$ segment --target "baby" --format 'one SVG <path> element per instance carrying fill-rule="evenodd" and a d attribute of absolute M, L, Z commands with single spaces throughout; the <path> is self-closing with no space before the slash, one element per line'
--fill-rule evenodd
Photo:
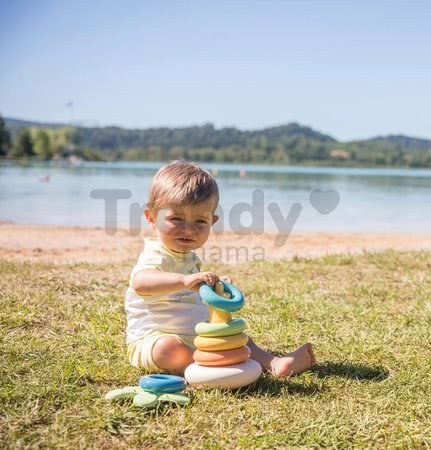
<path fill-rule="evenodd" d="M 174 374 L 182 374 L 187 366 L 193 362 L 195 325 L 208 319 L 208 309 L 199 296 L 198 291 L 201 283 L 213 285 L 220 280 L 232 282 L 228 276 L 218 276 L 212 272 L 201 272 L 201 261 L 193 251 L 203 246 L 208 239 L 212 226 L 219 220 L 215 212 L 219 199 L 217 183 L 210 173 L 195 164 L 183 161 L 175 161 L 159 169 L 152 181 L 145 216 L 158 237 L 145 239 L 144 249 L 132 271 L 126 297 L 128 357 L 132 365 L 153 372 L 166 372 Z M 316 363 L 310 342 L 283 357 L 277 357 L 260 348 L 250 339 L 247 345 L 251 351 L 251 358 L 260 363 L 263 369 L 277 376 L 295 375 L 312 367 Z"/>

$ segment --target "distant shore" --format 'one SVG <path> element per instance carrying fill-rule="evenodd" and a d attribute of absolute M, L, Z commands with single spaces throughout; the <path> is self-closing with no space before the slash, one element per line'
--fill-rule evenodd
<path fill-rule="evenodd" d="M 240 263 L 251 261 L 289 259 L 295 256 L 304 257 L 317 257 L 333 253 L 354 254 L 366 251 L 372 252 L 390 249 L 403 250 L 431 250 L 431 233 L 418 235 L 394 233 L 342 233 L 334 232 L 292 233 L 282 246 L 276 245 L 276 235 L 268 233 L 257 235 L 252 234 L 240 236 L 231 232 L 225 232 L 220 235 L 213 234 L 203 248 L 198 251 L 205 263 L 215 262 Z M 75 227 L 32 225 L 22 225 L 4 222 L 0 224 L 0 258 L 23 261 L 41 261 L 59 263 L 89 262 L 94 263 L 114 263 L 136 259 L 143 247 L 144 233 L 133 235 L 126 229 L 118 229 L 114 235 L 108 235 L 102 227 Z"/>

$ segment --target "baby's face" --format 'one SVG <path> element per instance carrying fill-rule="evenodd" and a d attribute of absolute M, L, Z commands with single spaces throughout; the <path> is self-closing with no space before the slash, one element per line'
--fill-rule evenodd
<path fill-rule="evenodd" d="M 202 247 L 207 240 L 210 233 L 211 227 L 219 218 L 214 215 L 215 203 L 213 199 L 194 205 L 189 205 L 177 207 L 171 207 L 158 211 L 156 217 L 150 216 L 153 220 L 146 216 L 154 225 L 158 238 L 165 246 L 171 250 L 184 253 Z"/>

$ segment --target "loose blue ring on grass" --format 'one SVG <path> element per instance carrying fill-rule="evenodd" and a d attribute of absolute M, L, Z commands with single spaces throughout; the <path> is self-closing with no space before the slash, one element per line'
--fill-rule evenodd
<path fill-rule="evenodd" d="M 221 281 L 224 287 L 224 291 L 229 293 L 231 297 L 230 299 L 225 298 L 220 296 L 214 291 L 214 287 L 206 284 L 204 284 L 200 287 L 199 292 L 200 295 L 205 304 L 219 310 L 226 312 L 235 312 L 239 310 L 243 307 L 244 302 L 244 298 L 242 292 L 231 284 L 224 281 Z"/>
<path fill-rule="evenodd" d="M 181 391 L 185 389 L 187 384 L 184 378 L 177 376 L 161 374 L 153 374 L 155 375 L 150 375 L 140 378 L 139 383 L 140 386 L 143 390 L 155 393 L 173 393 Z"/>

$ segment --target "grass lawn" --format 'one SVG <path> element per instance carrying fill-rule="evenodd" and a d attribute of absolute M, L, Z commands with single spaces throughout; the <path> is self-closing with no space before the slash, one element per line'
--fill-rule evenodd
<path fill-rule="evenodd" d="M 382 253 L 254 263 L 227 267 L 211 266 L 218 273 L 229 273 L 246 296 L 246 306 L 240 314 L 248 320 L 250 335 L 265 348 L 284 354 L 309 340 L 313 342 L 319 363 L 314 370 L 290 379 L 278 380 L 266 374 L 250 388 L 237 391 L 193 390 L 193 405 L 183 408 L 168 407 L 152 411 L 134 409 L 129 403 L 117 404 L 102 399 L 107 390 L 136 384 L 141 373 L 127 364 L 124 339 L 125 321 L 123 309 L 124 292 L 133 262 L 116 266 L 95 264 L 60 265 L 0 262 L 0 448 L 91 448 L 104 449 L 139 448 L 383 448 L 431 448 L 431 252 L 389 252 Z"/>

